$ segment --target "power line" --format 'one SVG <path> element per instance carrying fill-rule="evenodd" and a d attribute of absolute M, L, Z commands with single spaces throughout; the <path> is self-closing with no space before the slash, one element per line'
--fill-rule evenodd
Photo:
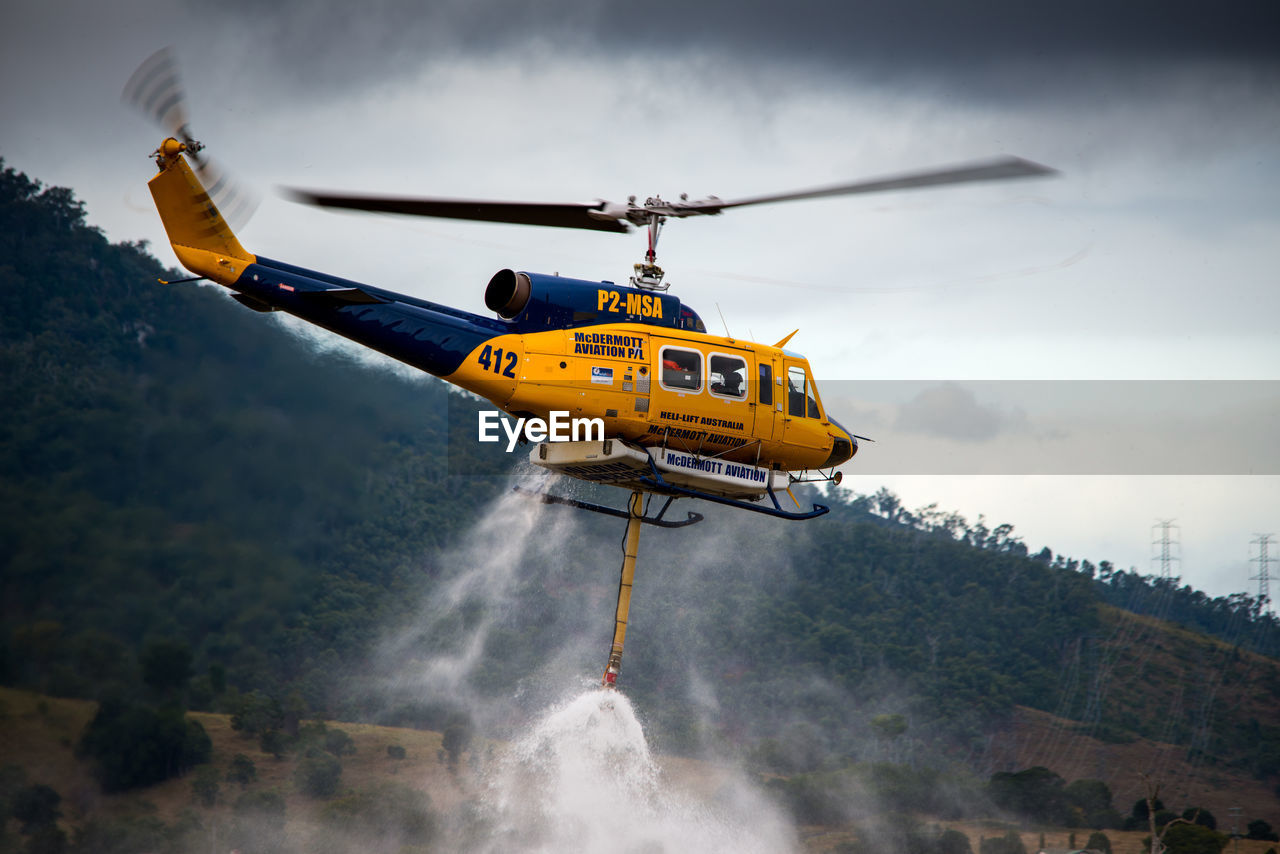
<path fill-rule="evenodd" d="M 1257 539 L 1250 542 L 1259 546 L 1257 557 L 1251 558 L 1251 562 L 1259 564 L 1258 574 L 1250 577 L 1250 580 L 1259 582 L 1259 607 L 1263 614 L 1270 611 L 1269 584 L 1270 577 L 1269 564 L 1276 561 L 1275 557 L 1269 556 L 1269 545 L 1275 534 L 1257 534 Z"/>
<path fill-rule="evenodd" d="M 1181 562 L 1180 526 L 1176 525 L 1174 519 L 1159 520 L 1152 527 L 1153 534 L 1156 529 L 1160 530 L 1159 539 L 1153 540 L 1152 545 L 1160 547 L 1153 550 L 1152 560 L 1159 562 L 1160 569 L 1158 574 L 1160 579 L 1167 580 L 1173 579 L 1172 564 Z"/>

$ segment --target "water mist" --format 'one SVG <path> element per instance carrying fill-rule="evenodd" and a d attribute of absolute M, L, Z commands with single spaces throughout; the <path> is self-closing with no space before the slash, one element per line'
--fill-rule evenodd
<path fill-rule="evenodd" d="M 382 670 L 394 674 L 385 684 L 389 698 L 439 701 L 465 709 L 481 730 L 495 739 L 483 762 L 464 772 L 467 805 L 443 817 L 449 848 L 476 852 L 667 851 L 779 852 L 798 848 L 795 832 L 776 807 L 735 768 L 718 767 L 702 776 L 716 779 L 712 793 L 667 775 L 653 756 L 640 717 L 624 692 L 595 687 L 612 627 L 613 601 L 593 603 L 591 616 L 563 612 L 582 609 L 567 605 L 547 619 L 569 627 L 537 671 L 527 674 L 501 699 L 477 690 L 475 674 L 491 664 L 490 640 L 525 603 L 514 596 L 518 584 L 542 587 L 556 583 L 569 554 L 590 550 L 595 584 L 614 587 L 620 557 L 614 537 L 589 536 L 580 515 L 508 493 L 493 501 L 468 535 L 440 563 L 452 570 L 436 582 L 412 623 L 384 642 Z M 636 600 L 644 601 L 644 544 Z"/>

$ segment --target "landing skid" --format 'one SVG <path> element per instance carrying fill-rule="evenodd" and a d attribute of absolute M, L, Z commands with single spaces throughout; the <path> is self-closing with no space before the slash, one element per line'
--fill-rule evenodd
<path fill-rule="evenodd" d="M 519 486 L 514 486 L 513 491 L 538 500 L 545 504 L 555 504 L 587 510 L 622 519 L 630 519 L 631 515 L 626 511 L 606 506 L 524 488 Z M 703 515 L 689 511 L 685 520 L 674 521 L 662 518 L 677 496 L 669 496 L 666 501 L 655 516 L 638 516 L 641 523 L 664 528 L 676 528 L 688 526 L 704 520 Z"/>
<path fill-rule="evenodd" d="M 783 510 L 776 494 L 771 487 L 765 493 L 770 498 L 773 507 L 715 494 L 674 484 L 663 478 L 655 463 L 650 457 L 650 476 L 638 478 L 639 481 L 652 489 L 663 493 L 698 498 L 720 504 L 785 519 L 796 520 L 804 520 L 814 518 L 828 513 L 830 508 L 824 505 L 814 504 L 812 510 L 795 512 Z"/>

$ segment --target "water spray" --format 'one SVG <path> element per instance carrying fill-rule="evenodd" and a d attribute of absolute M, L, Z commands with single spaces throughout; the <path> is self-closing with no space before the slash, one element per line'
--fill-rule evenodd
<path fill-rule="evenodd" d="M 489 744 L 480 761 L 468 764 L 436 802 L 442 806 L 441 846 L 467 854 L 497 854 L 619 850 L 652 852 L 703 851 L 713 854 L 768 854 L 801 850 L 795 831 L 784 812 L 761 791 L 757 780 L 732 763 L 716 763 L 695 773 L 668 769 L 653 753 L 639 714 L 617 682 L 627 627 L 641 525 L 654 523 L 644 515 L 646 493 L 632 492 L 625 511 L 626 525 L 614 628 L 606 669 L 599 684 L 590 676 L 589 639 L 601 642 L 607 619 L 598 607 L 584 614 L 588 596 L 574 602 L 562 661 L 527 675 L 497 696 L 474 679 L 486 667 L 488 642 L 522 607 L 515 587 L 523 581 L 543 587 L 560 583 L 559 571 L 586 533 L 571 521 L 578 514 L 543 514 L 544 505 L 512 492 L 495 500 L 475 523 L 470 533 L 440 560 L 452 572 L 434 582 L 412 621 L 383 644 L 383 671 L 394 674 L 384 687 L 395 697 L 423 703 L 442 699 L 465 710 Z M 721 557 L 724 547 L 707 545 L 705 555 Z"/>

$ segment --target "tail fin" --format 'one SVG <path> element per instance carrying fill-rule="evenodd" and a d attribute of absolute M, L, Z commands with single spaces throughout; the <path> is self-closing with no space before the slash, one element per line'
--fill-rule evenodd
<path fill-rule="evenodd" d="M 208 192 L 182 155 L 185 145 L 171 138 L 165 140 L 155 155 L 160 172 L 150 180 L 149 187 L 173 249 L 184 267 L 194 273 L 225 285 L 233 284 L 249 264 L 256 263 L 257 258 L 244 249 L 210 197 Z"/>

